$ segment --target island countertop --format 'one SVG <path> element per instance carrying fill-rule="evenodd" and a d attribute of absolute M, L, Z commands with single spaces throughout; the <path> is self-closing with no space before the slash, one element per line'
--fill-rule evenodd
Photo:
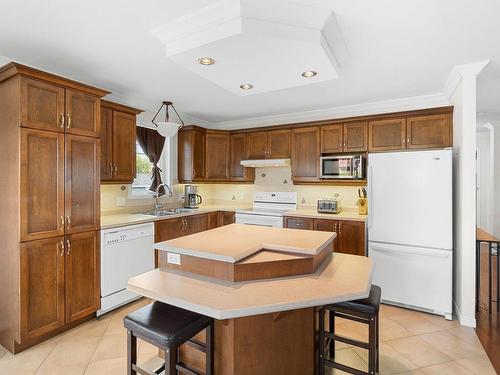
<path fill-rule="evenodd" d="M 236 224 L 231 224 L 210 230 L 154 244 L 154 249 L 185 255 L 231 263 L 235 263 L 263 249 L 313 256 L 318 254 L 335 239 L 336 233 L 330 232 L 303 230 Z"/>
<path fill-rule="evenodd" d="M 156 300 L 221 320 L 311 307 L 367 297 L 371 286 L 373 265 L 371 259 L 366 257 L 342 254 L 332 254 L 315 273 L 296 277 L 288 277 L 247 282 L 231 282 L 170 270 L 157 269 L 129 279 L 128 290 Z"/>

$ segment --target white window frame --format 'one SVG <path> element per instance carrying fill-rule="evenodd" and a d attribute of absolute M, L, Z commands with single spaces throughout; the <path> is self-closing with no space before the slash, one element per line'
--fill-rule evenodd
<path fill-rule="evenodd" d="M 176 153 L 176 144 L 177 136 L 166 139 L 162 153 L 159 161 L 158 166 L 161 170 L 162 181 L 172 187 L 173 182 L 175 181 L 174 174 L 176 175 L 176 167 L 175 163 L 174 152 Z M 132 184 L 130 184 L 128 189 L 128 199 L 133 200 L 150 200 L 154 197 L 154 193 L 148 190 L 143 194 L 133 194 Z M 137 126 L 153 129 L 155 128 L 151 125 L 151 126 L 142 123 L 138 123 Z"/>

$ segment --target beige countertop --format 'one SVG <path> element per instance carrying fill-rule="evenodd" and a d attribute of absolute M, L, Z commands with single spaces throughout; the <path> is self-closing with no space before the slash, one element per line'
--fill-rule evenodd
<path fill-rule="evenodd" d="M 212 317 L 219 320 L 319 306 L 367 297 L 372 280 L 373 266 L 370 258 L 343 254 L 334 254 L 327 258 L 314 274 L 300 276 L 245 282 L 230 282 L 169 270 L 156 269 L 129 279 L 128 290 L 149 298 Z"/>
<path fill-rule="evenodd" d="M 318 213 L 316 209 L 308 208 L 300 208 L 295 210 L 289 211 L 285 213 L 285 216 L 299 217 L 312 218 L 318 218 L 340 220 L 367 221 L 367 215 L 362 215 L 358 214 L 356 210 L 343 210 L 338 214 Z"/>
<path fill-rule="evenodd" d="M 153 244 L 155 249 L 186 255 L 225 262 L 235 263 L 263 249 L 313 256 L 317 254 L 334 240 L 336 233 L 331 232 L 304 230 L 298 231 L 294 229 L 247 225 L 241 224 L 228 225 L 186 236 Z"/>
<path fill-rule="evenodd" d="M 121 227 L 128 225 L 140 224 L 178 217 L 183 217 L 217 211 L 235 211 L 241 209 L 247 209 L 252 207 L 247 205 L 241 206 L 230 206 L 206 205 L 186 213 L 181 213 L 165 216 L 160 216 L 146 215 L 139 213 L 123 213 L 107 214 L 101 215 L 101 229 L 107 229 Z"/>

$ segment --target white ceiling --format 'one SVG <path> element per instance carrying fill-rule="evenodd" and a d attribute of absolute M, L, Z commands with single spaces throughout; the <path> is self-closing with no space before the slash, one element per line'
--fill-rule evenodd
<path fill-rule="evenodd" d="M 294 0 L 298 3 L 332 9 L 346 49 L 338 61 L 338 79 L 252 95 L 238 96 L 165 57 L 165 45 L 150 31 L 215 2 L 208 0 L 148 0 L 144 1 L 124 0 L 88 1 L 50 0 L 3 1 L 0 16 L 0 54 L 27 64 L 110 90 L 114 99 L 155 112 L 163 99 L 172 100 L 180 112 L 219 126 L 237 126 L 240 121 L 254 117 L 279 119 L 281 114 L 304 111 L 337 108 L 352 108 L 356 105 L 398 99 L 400 104 L 407 98 L 422 96 L 431 105 L 438 105 L 444 84 L 453 66 L 485 60 L 492 61 L 478 79 L 478 111 L 482 113 L 499 112 L 500 94 L 500 21 L 500 1 L 492 0 L 373 0 Z"/>

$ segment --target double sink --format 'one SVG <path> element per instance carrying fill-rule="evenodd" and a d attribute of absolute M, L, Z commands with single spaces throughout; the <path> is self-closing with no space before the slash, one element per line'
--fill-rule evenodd
<path fill-rule="evenodd" d="M 196 211 L 196 209 L 182 208 L 175 208 L 173 209 L 160 209 L 152 210 L 144 212 L 140 212 L 140 214 L 160 217 L 174 215 L 186 213 L 190 213 Z"/>

